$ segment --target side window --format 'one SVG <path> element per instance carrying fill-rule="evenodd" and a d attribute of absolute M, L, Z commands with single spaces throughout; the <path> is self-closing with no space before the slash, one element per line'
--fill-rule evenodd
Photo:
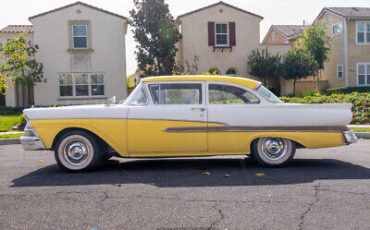
<path fill-rule="evenodd" d="M 195 84 L 175 83 L 173 84 L 153 84 L 149 85 L 149 90 L 153 100 L 153 104 L 202 104 L 202 84 Z"/>
<path fill-rule="evenodd" d="M 134 105 L 142 105 L 146 104 L 147 100 L 147 98 L 144 91 L 144 87 L 142 83 L 141 82 L 129 96 L 126 100 L 125 103 L 125 104 Z"/>
<path fill-rule="evenodd" d="M 244 89 L 237 87 L 227 85 L 215 84 L 209 84 L 209 103 L 212 104 L 242 104 L 259 103 L 259 99 L 254 95 L 248 91 Z"/>

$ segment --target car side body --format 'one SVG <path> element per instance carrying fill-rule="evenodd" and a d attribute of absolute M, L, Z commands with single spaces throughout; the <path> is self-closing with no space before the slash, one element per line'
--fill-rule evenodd
<path fill-rule="evenodd" d="M 245 78 L 220 76 L 170 76 L 144 78 L 124 104 L 112 104 L 77 106 L 50 108 L 34 108 L 23 110 L 29 122 L 26 127 L 26 135 L 21 139 L 25 149 L 31 149 L 42 148 L 55 150 L 61 137 L 69 132 L 78 130 L 88 133 L 122 157 L 172 157 L 226 155 L 249 155 L 252 150 L 253 142 L 262 138 L 277 138 L 291 141 L 297 147 L 303 147 L 313 149 L 340 146 L 355 142 L 358 138 L 346 128 L 352 119 L 351 104 L 285 104 L 280 101 L 257 81 Z M 283 142 L 269 143 L 274 148 Z"/>

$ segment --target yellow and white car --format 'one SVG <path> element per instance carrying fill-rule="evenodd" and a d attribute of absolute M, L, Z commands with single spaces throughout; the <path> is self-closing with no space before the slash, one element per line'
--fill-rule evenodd
<path fill-rule="evenodd" d="M 352 119 L 351 104 L 285 104 L 259 82 L 246 78 L 215 76 L 170 76 L 146 78 L 145 77 L 123 104 L 74 106 L 51 108 L 33 108 L 24 110 L 28 122 L 25 131 L 25 136 L 20 139 L 26 150 L 49 149 L 54 150 L 57 163 L 61 168 L 71 171 L 91 169 L 103 158 L 108 158 L 114 154 L 123 157 L 173 157 L 227 155 L 250 155 L 262 165 L 275 166 L 287 164 L 293 158 L 296 148 L 324 148 L 344 145 L 356 142 L 358 137 L 346 127 Z"/>

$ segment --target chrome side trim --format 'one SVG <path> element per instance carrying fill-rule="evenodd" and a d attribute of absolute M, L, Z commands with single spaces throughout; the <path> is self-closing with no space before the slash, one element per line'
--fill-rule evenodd
<path fill-rule="evenodd" d="M 336 133 L 340 133 L 347 130 L 347 127 L 343 126 L 344 127 L 296 127 L 298 126 L 292 127 L 260 127 L 240 126 L 210 126 L 206 127 L 172 127 L 163 129 L 164 132 L 184 133 L 203 132 L 323 132 Z"/>

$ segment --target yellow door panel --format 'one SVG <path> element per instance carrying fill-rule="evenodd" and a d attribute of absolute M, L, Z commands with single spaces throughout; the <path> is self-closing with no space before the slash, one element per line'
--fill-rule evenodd
<path fill-rule="evenodd" d="M 142 120 L 128 119 L 128 150 L 131 156 L 162 156 L 169 155 L 167 156 L 183 155 L 185 154 L 190 155 L 194 154 L 199 155 L 207 154 L 207 132 L 196 132 L 192 133 L 188 132 L 166 132 L 165 129 L 179 127 L 207 127 L 207 122 L 191 122 L 179 121 L 157 120 Z"/>

